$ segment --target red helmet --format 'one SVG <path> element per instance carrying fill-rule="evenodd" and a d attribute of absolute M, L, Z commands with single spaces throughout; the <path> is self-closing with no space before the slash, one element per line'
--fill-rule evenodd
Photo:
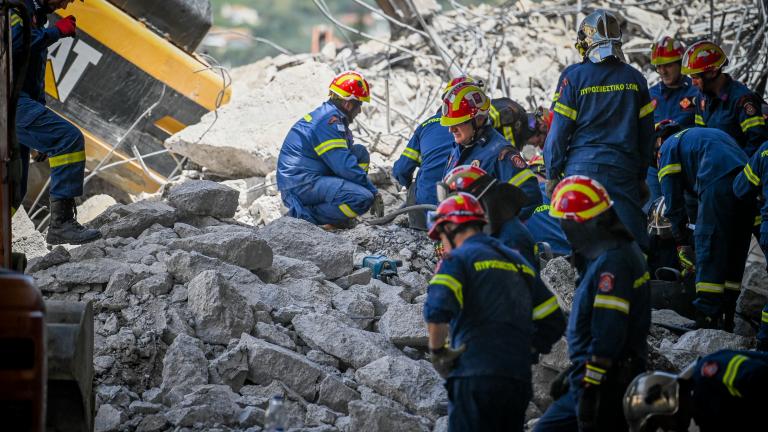
<path fill-rule="evenodd" d="M 464 83 L 468 83 L 476 85 L 478 87 L 483 88 L 485 83 L 481 80 L 476 79 L 468 75 L 463 75 L 452 79 L 443 89 L 441 93 L 444 100 L 450 90 L 457 85 Z"/>
<path fill-rule="evenodd" d="M 491 103 L 490 99 L 486 96 L 482 89 L 475 84 L 469 83 L 463 83 L 455 86 L 447 93 L 443 101 L 441 125 L 448 127 L 464 123 L 480 116 L 487 116 L 490 109 Z"/>
<path fill-rule="evenodd" d="M 436 211 L 429 213 L 428 222 L 430 227 L 428 233 L 429 238 L 433 240 L 439 240 L 439 227 L 446 223 L 453 223 L 458 225 L 465 224 L 469 222 L 479 222 L 483 224 L 487 223 L 484 210 L 476 198 L 467 193 L 461 192 L 449 197 L 440 203 Z"/>
<path fill-rule="evenodd" d="M 355 71 L 345 71 L 335 77 L 329 87 L 329 91 L 334 94 L 345 100 L 356 100 L 360 102 L 370 102 L 370 85 L 361 74 Z"/>
<path fill-rule="evenodd" d="M 661 65 L 676 62 L 681 60 L 685 51 L 685 46 L 679 41 L 669 36 L 665 36 L 652 44 L 651 61 L 651 65 Z"/>
<path fill-rule="evenodd" d="M 538 174 L 545 172 L 545 163 L 542 155 L 536 154 L 527 162 L 531 170 Z"/>
<path fill-rule="evenodd" d="M 723 50 L 717 45 L 709 41 L 699 41 L 690 46 L 686 51 L 683 57 L 682 64 L 682 73 L 688 75 L 700 74 L 712 70 L 718 70 L 727 65 L 728 61 L 727 57 Z"/>
<path fill-rule="evenodd" d="M 450 193 L 461 192 L 467 192 L 478 179 L 487 175 L 487 172 L 481 168 L 469 165 L 460 165 L 451 170 L 444 178 L 443 181 L 437 184 L 437 191 L 438 199 L 442 201 L 447 198 Z M 481 199 L 483 194 L 496 182 L 495 178 L 484 190 L 477 194 L 476 199 Z"/>
<path fill-rule="evenodd" d="M 550 216 L 560 219 L 572 220 L 581 223 L 585 222 L 601 214 L 610 208 L 614 204 L 604 187 L 597 181 L 585 176 L 574 175 L 563 179 L 554 190 L 550 209 Z"/>

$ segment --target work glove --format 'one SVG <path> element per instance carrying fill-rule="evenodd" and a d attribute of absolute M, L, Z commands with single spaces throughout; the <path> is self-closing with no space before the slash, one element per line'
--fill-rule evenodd
<path fill-rule="evenodd" d="M 580 432 L 596 431 L 600 401 L 600 395 L 601 385 L 605 382 L 607 374 L 607 368 L 588 361 L 585 368 L 585 373 L 582 379 L 582 391 L 578 403 L 578 423 Z"/>
<path fill-rule="evenodd" d="M 547 181 L 546 179 L 545 190 L 546 196 L 551 199 L 554 191 L 559 181 L 554 179 L 548 179 Z"/>
<path fill-rule="evenodd" d="M 61 37 L 74 37 L 76 34 L 76 18 L 70 15 L 57 21 L 54 26 L 59 30 Z"/>
<path fill-rule="evenodd" d="M 695 271 L 695 257 L 693 249 L 691 246 L 684 245 L 680 246 L 677 246 L 677 254 L 679 263 L 682 270 L 682 276 L 686 276 L 686 275 Z"/>
<path fill-rule="evenodd" d="M 466 351 L 466 345 L 463 344 L 455 350 L 446 345 L 436 350 L 430 350 L 432 364 L 435 369 L 440 375 L 442 378 L 446 379 L 454 367 L 455 361 L 462 353 Z"/>
<path fill-rule="evenodd" d="M 373 203 L 370 209 L 370 213 L 378 218 L 384 217 L 384 204 L 383 199 L 380 193 L 377 193 L 374 198 Z"/>

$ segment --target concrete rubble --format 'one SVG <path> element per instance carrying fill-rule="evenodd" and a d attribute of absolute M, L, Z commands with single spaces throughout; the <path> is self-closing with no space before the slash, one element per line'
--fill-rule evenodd
<path fill-rule="evenodd" d="M 342 69 L 359 68 L 373 84 L 375 100 L 352 128 L 358 141 L 367 145 L 372 154 L 371 176 L 381 189 L 388 209 L 401 205 L 404 196 L 389 178 L 389 171 L 416 125 L 436 109 L 439 90 L 449 75 L 428 38 L 417 32 L 406 32 L 393 49 L 374 41 L 330 55 L 267 58 L 233 72 L 235 90 L 231 103 L 168 140 L 167 147 L 200 166 L 143 201 L 120 205 L 102 197 L 89 203 L 85 223 L 100 230 L 104 238 L 85 246 L 47 249 L 43 239 L 28 229 L 18 237 L 31 260 L 29 270 L 47 300 L 93 301 L 95 313 L 96 431 L 220 430 L 225 431 L 259 431 L 271 396 L 285 396 L 291 431 L 446 431 L 447 396 L 441 380 L 428 362 L 426 329 L 421 318 L 427 283 L 437 262 L 433 246 L 423 233 L 402 227 L 403 217 L 386 226 L 359 225 L 353 229 L 331 233 L 306 222 L 287 217 L 274 183 L 275 164 L 282 140 L 292 124 L 324 100 L 331 77 Z M 539 4 L 523 1 L 501 8 L 447 9 L 432 18 L 431 25 L 453 52 L 466 54 L 455 59 L 463 71 L 484 79 L 492 96 L 509 96 L 530 106 L 547 105 L 560 71 L 577 57 L 572 45 L 577 12 L 576 3 L 547 0 Z M 654 2 L 642 10 L 616 2 L 597 2 L 589 6 L 609 5 L 627 20 L 629 61 L 649 72 L 646 48 L 661 33 L 701 34 L 700 18 L 681 16 L 674 11 L 696 7 L 686 2 L 664 9 Z M 681 336 L 654 325 L 649 342 L 653 367 L 679 371 L 698 356 L 722 348 L 750 348 L 753 338 L 704 329 Z M 563 339 L 533 367 L 534 395 L 528 418 L 535 419 L 547 408 L 549 381 L 568 366 L 567 345 Z M 577 275 L 566 259 L 554 259 L 543 268 L 542 277 L 564 309 L 569 310 Z M 754 318 L 768 295 L 763 262 L 749 266 L 738 312 Z M 358 268 L 364 256 L 376 254 L 402 261 L 398 277 L 386 282 L 372 278 L 370 270 Z M 678 326 L 687 322 L 670 311 L 656 311 L 653 319 Z M 718 10 L 735 5 L 735 0 L 716 4 Z"/>

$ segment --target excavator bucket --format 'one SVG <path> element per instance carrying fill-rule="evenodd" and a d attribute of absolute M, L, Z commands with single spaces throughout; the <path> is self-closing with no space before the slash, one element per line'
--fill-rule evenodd
<path fill-rule="evenodd" d="M 48 367 L 47 410 L 47 427 L 48 431 L 67 432 L 89 432 L 93 430 L 94 406 L 93 379 L 94 375 L 93 358 L 93 309 L 91 303 L 82 303 L 58 301 L 46 301 L 47 355 Z"/>

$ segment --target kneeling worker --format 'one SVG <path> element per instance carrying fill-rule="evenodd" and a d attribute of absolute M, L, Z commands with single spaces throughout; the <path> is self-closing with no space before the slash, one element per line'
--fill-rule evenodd
<path fill-rule="evenodd" d="M 354 226 L 356 217 L 370 209 L 374 213 L 382 213 L 383 204 L 376 188 L 367 177 L 367 170 L 370 157 L 364 146 L 354 143 L 349 125 L 361 111 L 362 103 L 370 101 L 370 86 L 360 73 L 348 71 L 340 74 L 333 79 L 329 89 L 329 100 L 294 124 L 285 139 L 278 158 L 277 169 L 277 184 L 290 216 L 306 220 L 315 224 L 330 225 L 341 228 Z"/>

